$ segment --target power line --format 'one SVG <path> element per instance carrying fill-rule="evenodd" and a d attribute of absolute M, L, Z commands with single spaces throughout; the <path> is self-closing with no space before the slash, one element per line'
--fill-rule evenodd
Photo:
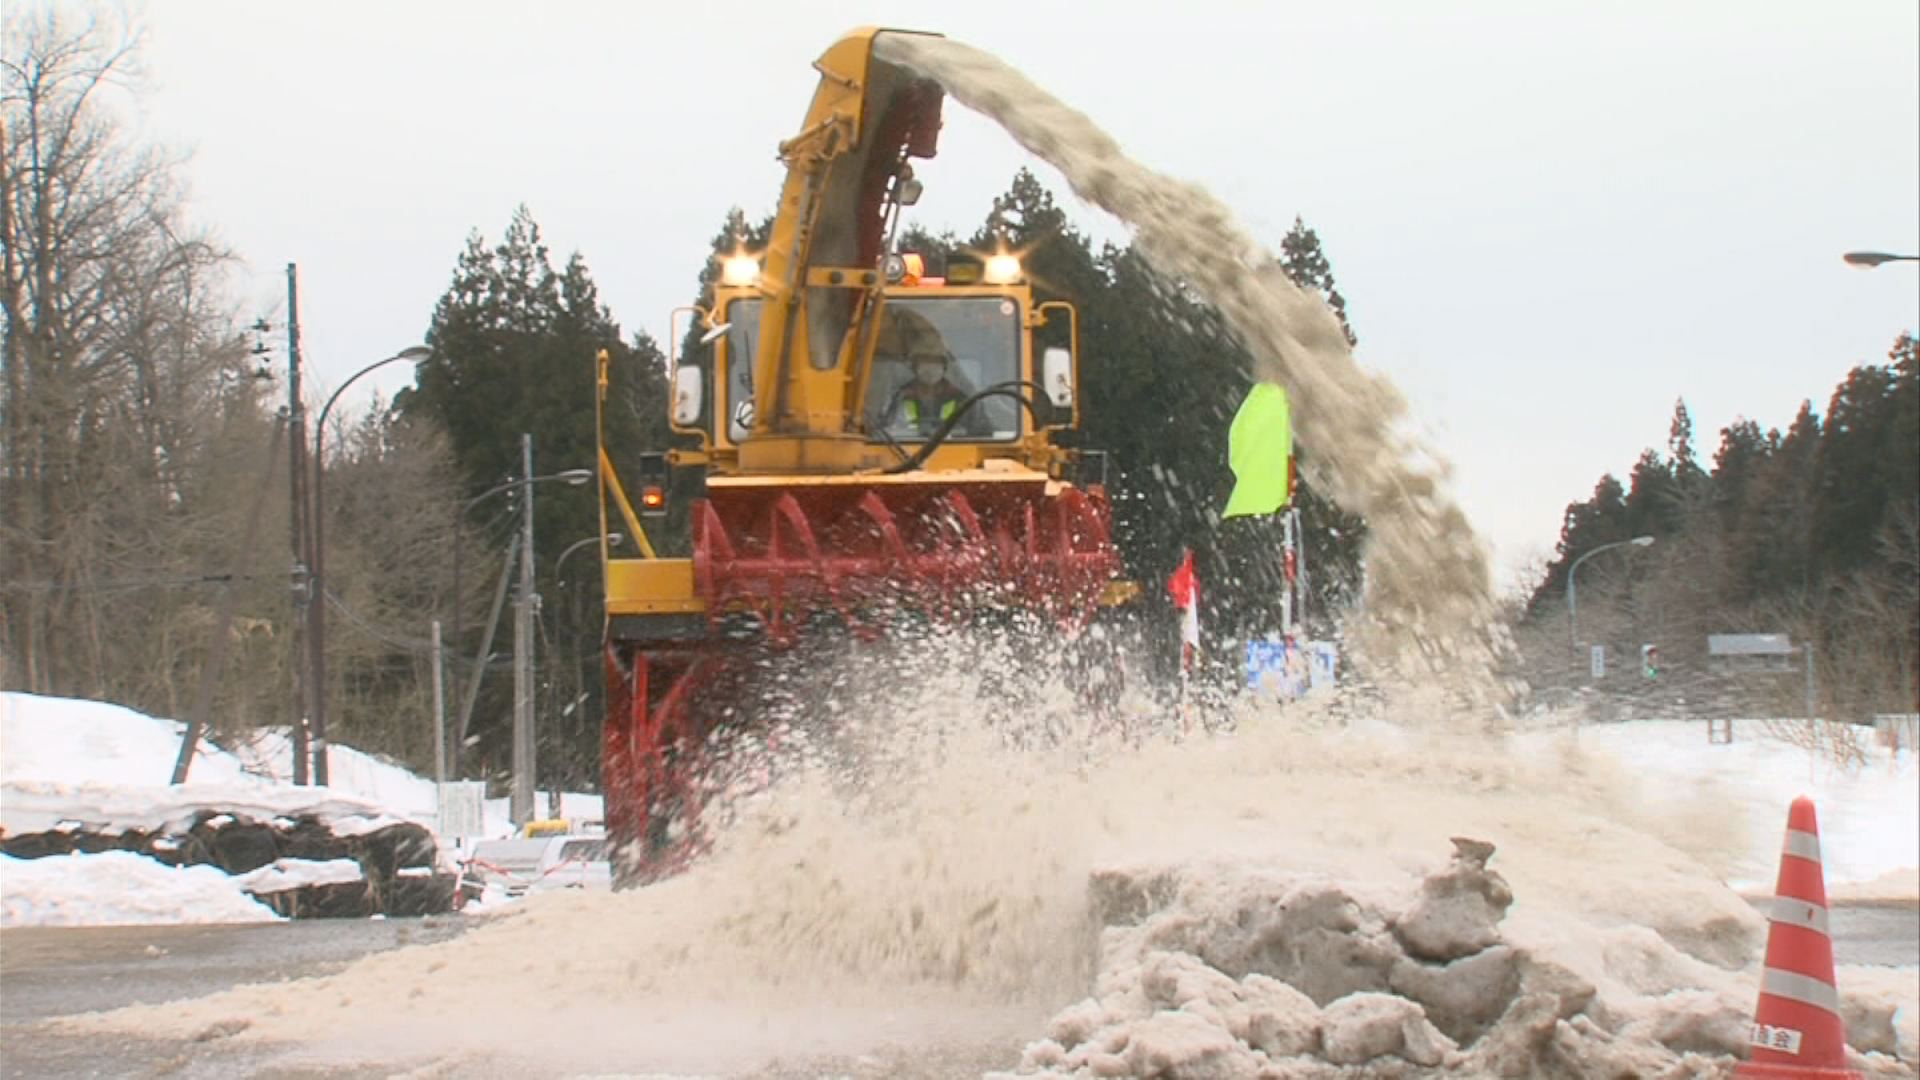
<path fill-rule="evenodd" d="M 277 580 L 279 576 L 271 574 L 212 574 L 111 580 L 106 582 L 80 582 L 58 581 L 16 582 L 0 583 L 0 591 L 19 592 L 99 592 L 154 588 L 189 587 L 203 585 L 220 585 L 263 580 Z"/>
<path fill-rule="evenodd" d="M 430 656 L 433 651 L 432 642 L 420 639 L 407 639 L 396 636 L 375 626 L 349 608 L 344 601 L 330 590 L 324 590 L 325 598 L 334 610 L 341 614 L 347 621 L 368 636 L 391 647 L 416 654 Z"/>

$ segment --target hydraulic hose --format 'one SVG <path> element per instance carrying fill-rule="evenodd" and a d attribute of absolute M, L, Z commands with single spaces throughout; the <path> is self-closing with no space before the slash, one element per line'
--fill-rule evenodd
<path fill-rule="evenodd" d="M 891 475 L 907 472 L 920 467 L 940 445 L 944 443 L 958 424 L 975 405 L 988 398 L 1001 397 L 1012 399 L 1023 406 L 1037 427 L 1041 422 L 1034 400 L 1019 391 L 1029 388 L 1044 395 L 1044 388 L 1028 380 L 1009 380 L 983 389 L 964 399 L 931 435 L 919 449 L 899 463 L 882 470 L 882 475 Z"/>

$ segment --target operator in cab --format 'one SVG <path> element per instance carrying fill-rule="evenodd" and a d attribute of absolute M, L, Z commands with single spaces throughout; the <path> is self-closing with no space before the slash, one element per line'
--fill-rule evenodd
<path fill-rule="evenodd" d="M 928 439 L 958 412 L 970 393 L 952 378 L 952 357 L 938 331 L 924 316 L 901 307 L 888 308 L 876 355 L 876 373 L 891 371 L 891 377 L 900 380 L 881 415 L 887 432 L 897 438 Z M 954 427 L 952 435 L 975 438 L 990 435 L 984 412 L 977 408 L 968 410 Z"/>

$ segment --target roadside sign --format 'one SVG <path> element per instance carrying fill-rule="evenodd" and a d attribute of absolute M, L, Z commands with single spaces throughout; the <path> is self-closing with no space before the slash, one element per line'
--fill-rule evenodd
<path fill-rule="evenodd" d="M 460 840 L 484 835 L 483 803 L 486 786 L 484 780 L 440 783 L 438 794 L 438 831 L 441 839 Z"/>
<path fill-rule="evenodd" d="M 1591 677 L 1596 680 L 1603 679 L 1605 675 L 1605 645 L 1600 645 L 1591 645 L 1590 664 Z"/>

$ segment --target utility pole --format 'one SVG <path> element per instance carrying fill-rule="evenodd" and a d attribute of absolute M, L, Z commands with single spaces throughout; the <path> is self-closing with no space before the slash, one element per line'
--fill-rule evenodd
<path fill-rule="evenodd" d="M 514 644 L 514 702 L 510 815 L 514 824 L 523 824 L 532 819 L 535 796 L 535 760 L 533 728 L 532 618 L 536 598 L 533 592 L 533 489 L 532 436 L 522 433 L 522 531 L 520 547 L 520 579 L 515 611 Z"/>
<path fill-rule="evenodd" d="M 1295 582 L 1297 613 L 1296 620 L 1301 629 L 1302 636 L 1308 636 L 1308 608 L 1310 596 L 1310 585 L 1303 517 L 1296 503 L 1289 510 L 1293 528 L 1295 563 Z"/>
<path fill-rule="evenodd" d="M 442 628 L 440 620 L 436 619 L 431 622 L 430 634 L 432 673 L 431 679 L 434 721 L 434 772 L 436 784 L 436 808 L 438 805 L 438 794 L 447 782 L 447 746 L 443 667 Z"/>
<path fill-rule="evenodd" d="M 1816 715 L 1816 698 L 1814 660 L 1814 638 L 1810 632 L 1803 645 L 1805 709 L 1810 728 L 1815 725 Z"/>
<path fill-rule="evenodd" d="M 309 621 L 308 605 L 315 600 L 310 594 L 310 556 L 307 529 L 305 414 L 301 394 L 296 264 L 287 264 L 288 309 L 288 416 L 290 427 L 289 449 L 292 565 L 293 629 L 293 712 L 291 729 L 293 782 L 298 786 L 310 783 L 307 732 L 309 684 L 306 676 L 302 629 Z"/>

